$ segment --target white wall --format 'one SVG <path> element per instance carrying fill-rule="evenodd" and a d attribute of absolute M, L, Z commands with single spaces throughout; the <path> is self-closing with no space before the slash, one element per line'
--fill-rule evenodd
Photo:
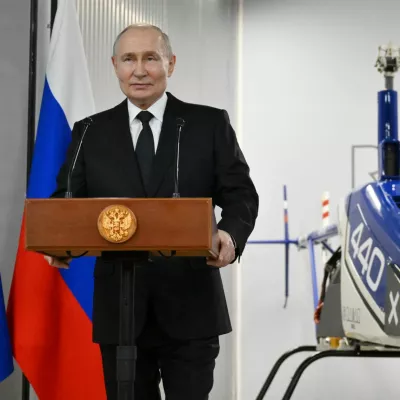
<path fill-rule="evenodd" d="M 26 180 L 26 166 L 28 106 L 29 52 L 29 4 L 26 0 L 0 1 L 0 148 L 0 272 L 2 279 L 5 298 L 7 299 L 12 276 L 19 235 L 20 223 L 23 208 Z M 11 400 L 20 398 L 22 377 L 18 365 L 15 365 L 15 372 L 8 378 L 0 384 L 0 399 Z"/>
<path fill-rule="evenodd" d="M 341 0 L 302 0 L 270 1 L 244 0 L 243 106 L 244 152 L 249 161 L 261 201 L 259 220 L 251 239 L 283 238 L 282 203 L 282 184 L 288 184 L 290 233 L 294 237 L 320 227 L 320 198 L 324 190 L 330 190 L 332 208 L 351 187 L 350 166 L 350 148 L 352 144 L 376 144 L 377 132 L 377 92 L 383 88 L 383 80 L 374 68 L 378 46 L 391 40 L 400 44 L 400 3 L 388 0 L 373 1 Z M 254 246 L 247 247 L 242 266 L 242 302 L 241 400 L 254 399 L 276 358 L 290 348 L 305 344 L 314 344 L 313 303 L 307 254 L 291 250 L 291 293 L 288 310 L 283 310 L 284 277 L 283 248 L 275 246 Z M 400 361 L 334 359 L 317 362 L 306 371 L 292 399 L 398 399 L 397 370 L 400 366 Z M 302 355 L 282 369 L 266 399 L 280 399 Z M 367 172 L 376 167 L 375 151 L 358 155 L 357 184 L 368 179 Z M 395 86 L 400 87 L 399 77 Z"/>

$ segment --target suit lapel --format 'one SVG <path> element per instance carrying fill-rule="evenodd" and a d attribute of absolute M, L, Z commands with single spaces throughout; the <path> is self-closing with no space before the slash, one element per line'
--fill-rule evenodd
<path fill-rule="evenodd" d="M 168 101 L 164 115 L 163 122 L 158 145 L 152 171 L 148 196 L 154 198 L 170 166 L 175 161 L 177 134 L 177 123 L 176 119 L 179 115 L 180 117 L 178 108 L 179 102 L 178 100 L 168 93 Z"/>
<path fill-rule="evenodd" d="M 121 166 L 123 171 L 128 171 L 127 176 L 122 178 L 129 180 L 133 188 L 134 197 L 146 197 L 145 191 L 143 185 L 140 171 L 136 155 L 134 149 L 131 133 L 130 131 L 129 116 L 127 104 L 127 100 L 125 100 L 114 108 L 114 112 L 111 125 L 112 137 L 112 141 L 116 147 L 115 154 L 118 154 L 118 160 L 116 160 Z"/>

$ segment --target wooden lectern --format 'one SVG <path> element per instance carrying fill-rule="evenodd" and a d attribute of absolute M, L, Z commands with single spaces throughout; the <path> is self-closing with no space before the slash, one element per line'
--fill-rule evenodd
<path fill-rule="evenodd" d="M 138 199 L 128 198 L 87 198 L 53 199 L 26 199 L 25 204 L 26 228 L 26 250 L 62 257 L 99 256 L 118 265 L 120 270 L 120 342 L 117 348 L 117 374 L 119 399 L 130 400 L 134 398 L 134 385 L 136 354 L 134 339 L 134 296 L 135 264 L 144 259 L 148 260 L 149 255 L 161 256 L 218 256 L 217 227 L 211 198 L 143 198 Z"/>

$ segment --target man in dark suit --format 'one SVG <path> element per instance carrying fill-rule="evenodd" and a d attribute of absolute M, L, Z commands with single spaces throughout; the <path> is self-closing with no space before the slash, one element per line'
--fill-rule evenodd
<path fill-rule="evenodd" d="M 249 168 L 240 149 L 226 112 L 215 108 L 185 103 L 166 92 L 167 80 L 173 72 L 176 59 L 172 52 L 168 37 L 156 27 L 135 25 L 127 28 L 116 39 L 112 60 L 121 89 L 128 99 L 111 109 L 92 116 L 93 123 L 88 129 L 73 173 L 72 184 L 74 197 L 171 197 L 174 191 L 175 152 L 177 125 L 178 121 L 185 121 L 180 144 L 180 172 L 179 185 L 181 197 L 211 197 L 214 204 L 222 207 L 222 217 L 217 226 L 221 252 L 218 259 L 172 257 L 167 259 L 160 257 L 151 258 L 137 268 L 135 296 L 135 330 L 138 349 L 135 395 L 137 400 L 160 400 L 159 383 L 162 378 L 167 400 L 206 400 L 212 388 L 215 361 L 219 351 L 219 336 L 232 331 L 219 269 L 230 264 L 242 254 L 247 240 L 253 229 L 258 212 L 258 196 L 249 174 Z M 108 399 L 117 399 L 116 364 L 116 348 L 119 336 L 119 276 L 114 266 L 98 258 L 96 263 L 93 320 L 93 340 L 100 344 Z M 81 121 L 74 125 L 71 144 L 67 159 L 58 176 L 58 186 L 54 196 L 64 196 L 68 168 L 84 128 Z M 51 265 L 61 267 L 67 266 L 58 259 L 48 259 Z"/>

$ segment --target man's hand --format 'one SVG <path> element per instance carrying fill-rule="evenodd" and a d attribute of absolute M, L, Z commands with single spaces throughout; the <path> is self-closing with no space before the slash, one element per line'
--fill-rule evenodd
<path fill-rule="evenodd" d="M 60 258 L 48 256 L 44 256 L 45 260 L 49 263 L 49 265 L 54 267 L 63 269 L 67 269 L 69 268 L 69 264 L 72 259 L 73 258 Z"/>
<path fill-rule="evenodd" d="M 211 266 L 220 267 L 224 267 L 230 264 L 235 258 L 235 247 L 232 240 L 231 236 L 227 232 L 222 230 L 218 230 L 219 252 L 219 257 L 216 259 L 209 257 L 207 259 L 207 264 Z"/>

